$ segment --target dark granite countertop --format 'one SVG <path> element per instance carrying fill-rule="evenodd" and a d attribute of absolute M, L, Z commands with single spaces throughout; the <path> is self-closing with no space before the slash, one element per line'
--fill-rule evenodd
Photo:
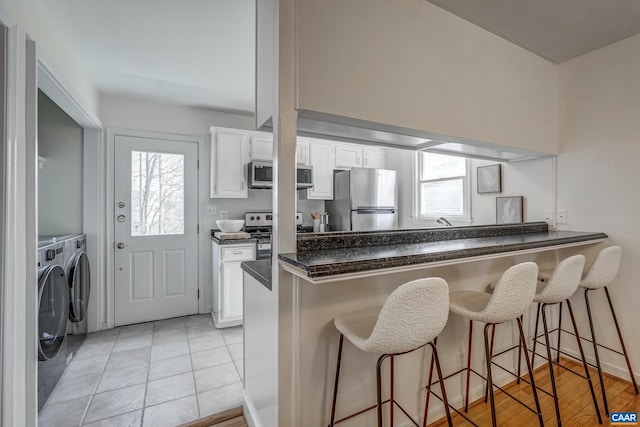
<path fill-rule="evenodd" d="M 378 232 L 360 235 L 361 241 L 357 240 L 358 233 L 339 233 L 334 236 L 335 241 L 331 242 L 331 233 L 321 236 L 314 246 L 312 236 L 305 236 L 303 243 L 298 236 L 298 253 L 279 254 L 280 261 L 303 271 L 310 278 L 316 278 L 441 261 L 446 261 L 479 256 L 599 240 L 607 238 L 607 234 L 594 232 L 549 231 L 545 223 L 533 223 L 514 226 L 460 227 L 432 230 L 405 230 L 394 232 Z M 345 245 L 345 239 L 357 244 Z M 441 240 L 434 240 L 434 230 L 436 237 Z"/>
<path fill-rule="evenodd" d="M 241 268 L 262 284 L 268 289 L 271 290 L 272 289 L 271 278 L 271 259 L 260 259 L 262 260 L 250 261 L 246 261 L 241 263 Z"/>

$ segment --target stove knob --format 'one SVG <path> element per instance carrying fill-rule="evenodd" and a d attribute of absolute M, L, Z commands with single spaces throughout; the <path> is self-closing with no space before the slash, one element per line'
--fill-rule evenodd
<path fill-rule="evenodd" d="M 257 216 L 257 220 L 260 221 L 261 219 L 261 217 L 259 216 Z"/>
<path fill-rule="evenodd" d="M 250 218 L 251 221 L 254 221 L 255 219 L 254 215 L 253 217 L 252 215 Z"/>

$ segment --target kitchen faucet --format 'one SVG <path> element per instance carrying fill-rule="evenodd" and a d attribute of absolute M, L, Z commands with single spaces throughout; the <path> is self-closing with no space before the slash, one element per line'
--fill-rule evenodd
<path fill-rule="evenodd" d="M 450 221 L 443 217 L 441 217 L 436 220 L 436 222 L 439 224 L 443 226 L 450 227 L 454 225 L 450 222 Z"/>

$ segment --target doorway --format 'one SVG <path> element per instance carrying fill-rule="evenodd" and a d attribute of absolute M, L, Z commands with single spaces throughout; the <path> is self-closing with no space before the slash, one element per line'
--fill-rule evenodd
<path fill-rule="evenodd" d="M 198 312 L 199 287 L 198 282 L 198 143 L 153 137 L 116 134 L 114 138 L 114 223 L 114 325 L 118 326 L 194 314 Z"/>

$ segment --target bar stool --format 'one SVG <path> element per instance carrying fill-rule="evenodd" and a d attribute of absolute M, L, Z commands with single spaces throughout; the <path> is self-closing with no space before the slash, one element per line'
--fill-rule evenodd
<path fill-rule="evenodd" d="M 622 250 L 620 246 L 613 246 L 603 249 L 597 256 L 589 271 L 581 282 L 580 287 L 584 290 L 584 294 L 589 322 L 595 359 L 601 388 L 605 413 L 609 416 L 609 411 L 598 348 L 601 347 L 618 354 L 624 356 L 632 383 L 634 388 L 635 394 L 639 394 L 638 388 L 621 332 L 615 311 L 610 296 L 607 286 L 614 280 L 618 272 L 621 259 Z M 600 289 L 604 289 L 612 316 L 617 332 L 622 352 L 597 343 L 589 300 L 589 292 Z"/>
<path fill-rule="evenodd" d="M 492 358 L 489 341 L 489 328 L 498 324 L 516 320 L 519 330 L 520 341 L 525 349 L 524 353 L 529 374 L 531 387 L 535 404 L 535 410 L 496 385 L 501 390 L 526 408 L 537 415 L 540 426 L 544 425 L 532 370 L 532 366 L 527 352 L 521 317 L 532 303 L 536 288 L 538 268 L 534 262 L 526 262 L 514 266 L 505 271 L 495 286 L 493 294 L 475 291 L 458 291 L 450 293 L 450 312 L 469 320 L 469 333 L 467 367 L 448 375 L 445 379 L 466 371 L 465 412 L 468 412 L 470 375 L 472 372 L 487 381 L 493 427 L 497 426 L 497 421 L 492 376 Z M 484 339 L 487 374 L 486 378 L 478 372 L 471 368 L 471 360 L 473 325 L 474 321 L 485 322 Z M 430 369 L 429 381 L 427 387 L 427 400 L 425 404 L 425 415 L 428 409 L 428 400 L 432 386 Z M 473 425 L 477 425 L 471 419 L 455 408 L 451 408 Z"/>
<path fill-rule="evenodd" d="M 439 378 L 441 378 L 441 371 L 435 343 L 435 339 L 445 326 L 448 318 L 449 295 L 447 282 L 440 278 L 423 278 L 403 284 L 390 294 L 382 307 L 373 308 L 345 314 L 335 318 L 334 323 L 340 333 L 337 363 L 330 422 L 331 426 L 373 409 L 377 408 L 378 427 L 382 427 L 382 405 L 390 401 L 390 411 L 391 425 L 393 425 L 393 408 L 394 404 L 417 426 L 415 422 L 409 415 L 394 399 L 393 391 L 394 387 L 393 381 L 394 357 L 414 351 L 427 345 L 431 346 Z M 343 344 L 345 336 L 356 347 L 365 352 L 381 354 L 376 365 L 377 404 L 335 421 L 336 404 Z M 390 398 L 382 402 L 381 377 L 381 368 L 383 361 L 390 358 Z M 444 384 L 441 388 L 443 400 L 447 402 Z M 452 425 L 450 413 L 447 409 L 447 419 L 450 427 Z"/>
<path fill-rule="evenodd" d="M 586 373 L 583 375 L 559 363 L 561 351 L 558 338 L 557 358 L 555 362 L 557 366 L 575 374 L 587 380 L 599 424 L 603 424 L 597 401 L 595 392 L 584 353 L 571 304 L 569 299 L 578 288 L 584 267 L 585 259 L 584 255 L 576 255 L 566 259 L 559 263 L 550 276 L 539 283 L 533 302 L 537 303 L 537 311 L 531 361 L 533 365 L 536 354 L 536 346 L 539 337 L 544 336 L 544 342 L 546 349 L 546 359 L 548 364 L 552 393 L 539 389 L 552 397 L 554 401 L 556 417 L 558 426 L 562 426 L 558 395 L 554 371 L 554 362 L 551 352 L 552 348 L 549 336 L 555 329 L 550 332 L 546 314 L 546 308 L 555 305 L 559 305 L 559 323 L 561 322 L 562 304 L 566 303 L 571 320 L 580 355 L 580 360 Z M 538 336 L 538 328 L 540 317 L 542 317 L 543 333 Z"/>

